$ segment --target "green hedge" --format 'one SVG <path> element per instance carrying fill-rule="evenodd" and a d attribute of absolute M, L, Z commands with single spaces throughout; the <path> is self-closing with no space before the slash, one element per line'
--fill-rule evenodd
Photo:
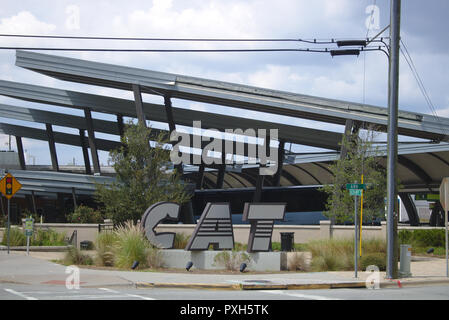
<path fill-rule="evenodd" d="M 410 244 L 417 247 L 441 247 L 445 245 L 445 233 L 443 229 L 424 229 L 422 230 L 400 230 L 398 235 L 399 237 L 400 244 Z"/>

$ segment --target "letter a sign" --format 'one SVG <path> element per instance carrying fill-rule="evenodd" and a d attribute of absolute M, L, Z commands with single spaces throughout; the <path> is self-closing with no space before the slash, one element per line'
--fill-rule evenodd
<path fill-rule="evenodd" d="M 14 176 L 13 176 L 9 173 L 7 173 L 1 181 L 0 179 L 0 190 L 7 199 L 8 199 L 12 198 L 17 191 L 21 189 L 22 185 L 16 180 Z"/>

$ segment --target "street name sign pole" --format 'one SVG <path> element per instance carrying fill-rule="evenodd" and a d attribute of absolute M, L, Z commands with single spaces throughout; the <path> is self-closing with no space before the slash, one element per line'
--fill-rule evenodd
<path fill-rule="evenodd" d="M 364 184 L 352 183 L 354 184 L 346 184 L 346 189 L 349 190 L 351 196 L 355 196 L 354 201 L 354 228 L 355 233 L 354 240 L 354 262 L 355 278 L 359 277 L 358 276 L 358 234 L 359 230 L 358 225 L 358 214 L 357 216 L 358 210 L 357 206 L 358 202 L 358 197 L 363 195 L 362 194 L 362 190 L 366 190 L 366 185 Z"/>
<path fill-rule="evenodd" d="M 25 232 L 27 239 L 27 255 L 29 255 L 30 238 L 33 234 L 34 224 L 34 220 L 31 216 L 28 218 L 26 218 L 25 223 Z"/>

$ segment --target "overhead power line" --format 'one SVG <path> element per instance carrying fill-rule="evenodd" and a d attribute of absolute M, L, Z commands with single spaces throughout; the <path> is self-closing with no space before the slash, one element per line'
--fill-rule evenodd
<path fill-rule="evenodd" d="M 337 51 L 331 48 L 267 48 L 245 49 L 140 49 L 118 48 L 74 48 L 64 47 L 66 48 L 58 47 L 31 47 L 9 46 L 2 46 L 0 50 L 23 50 L 46 51 L 54 51 L 99 52 L 143 52 L 166 53 L 207 53 L 222 52 L 226 53 L 239 52 L 300 52 L 323 53 L 329 53 Z M 352 49 L 359 51 L 377 51 L 382 50 L 381 46 L 377 47 L 373 46 L 371 47 Z"/>
<path fill-rule="evenodd" d="M 419 88 L 431 112 L 438 122 L 441 125 L 441 121 L 439 117 L 432 101 L 418 72 L 411 56 L 403 40 L 401 38 L 400 42 L 401 41 L 402 46 L 400 50 L 408 65 L 414 77 L 417 82 Z M 442 127 L 446 135 L 449 135 L 444 126 L 441 126 Z M 401 50 L 403 46 L 404 50 Z"/>
<path fill-rule="evenodd" d="M 9 34 L 0 34 L 0 37 L 21 38 L 34 38 L 80 40 L 105 40 L 128 41 L 162 41 L 171 42 L 169 41 L 178 42 L 300 42 L 312 44 L 332 44 L 344 40 L 356 40 L 354 39 L 345 38 L 325 39 L 320 39 L 282 38 L 167 38 L 145 37 L 121 37 L 99 36 L 76 36 L 54 35 L 43 35 Z"/>

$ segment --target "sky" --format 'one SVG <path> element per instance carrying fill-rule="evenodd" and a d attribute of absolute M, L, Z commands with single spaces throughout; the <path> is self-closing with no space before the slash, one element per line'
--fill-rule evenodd
<path fill-rule="evenodd" d="M 0 9 L 0 34 L 30 34 L 49 35 L 170 38 L 281 38 L 304 39 L 357 39 L 373 36 L 389 24 L 390 0 L 279 0 L 275 1 L 249 0 L 152 0 L 104 1 L 3 0 Z M 382 52 L 374 51 L 355 56 L 334 57 L 324 54 L 294 52 L 272 53 L 159 53 L 46 52 L 52 54 L 217 80 L 226 81 L 279 90 L 387 107 L 387 90 L 388 60 Z M 443 70 L 449 70 L 449 58 L 447 37 L 449 4 L 448 0 L 403 0 L 402 4 L 401 35 L 437 112 L 438 116 L 449 117 L 449 74 Z M 188 48 L 205 49 L 278 47 L 287 48 L 305 48 L 313 46 L 300 43 L 163 43 L 145 42 L 24 39 L 0 37 L 0 46 L 108 47 L 115 48 Z M 133 99 L 130 92 L 61 81 L 15 66 L 15 50 L 0 50 L 0 79 Z M 399 109 L 432 114 L 405 60 L 401 55 Z M 27 153 L 27 164 L 51 164 L 47 142 L 24 138 L 23 143 Z M 341 132 L 343 127 L 298 119 L 263 115 L 245 111 L 239 115 Z M 0 96 L 0 103 L 78 115 L 82 115 L 81 111 L 26 102 Z M 74 163 L 81 165 L 83 161 L 81 149 L 57 144 L 59 165 Z M 180 107 L 228 113 L 227 108 L 174 99 L 173 104 Z M 44 129 L 45 125 L 0 118 L 2 122 Z M 0 150 L 8 150 L 8 136 L 0 134 Z M 162 103 L 161 98 L 144 94 L 144 101 Z M 100 163 L 107 164 L 109 154 L 100 151 Z M 371 26 L 367 28 L 373 4 L 376 8 Z M 54 131 L 77 133 L 76 130 L 54 127 Z M 112 116 L 94 113 L 93 117 L 114 120 Z M 117 136 L 110 136 L 96 133 L 97 137 L 118 140 Z M 308 151 L 314 148 L 295 147 L 297 152 Z M 11 149 L 16 150 L 15 140 L 12 139 Z"/>

